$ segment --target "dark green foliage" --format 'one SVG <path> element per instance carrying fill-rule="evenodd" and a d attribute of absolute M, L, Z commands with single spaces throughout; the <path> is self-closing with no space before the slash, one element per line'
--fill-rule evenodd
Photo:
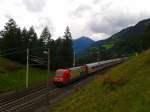
<path fill-rule="evenodd" d="M 29 54 L 34 55 L 38 55 L 39 54 L 38 51 L 39 51 L 38 48 L 38 42 L 37 35 L 33 27 L 30 27 L 29 31 L 28 32 L 28 41 L 27 46 L 30 50 L 31 49 L 33 50 L 29 52 L 31 53 Z"/>
<path fill-rule="evenodd" d="M 63 39 L 62 39 L 59 37 L 55 42 L 54 44 L 56 44 L 52 47 L 54 47 L 53 56 L 52 58 L 55 58 L 52 60 L 55 60 L 51 63 L 53 63 L 54 68 L 62 68 L 63 66 L 63 60 L 64 62 L 63 57 L 63 49 L 62 51 L 63 47 Z"/>
<path fill-rule="evenodd" d="M 67 67 L 71 67 L 73 62 L 73 51 L 72 42 L 72 38 L 70 30 L 68 26 L 67 26 L 64 37 L 65 39 L 61 42 L 63 42 L 63 47 L 62 51 L 63 49 L 62 54 L 63 52 L 64 66 Z"/>
<path fill-rule="evenodd" d="M 53 67 L 56 68 L 65 68 L 72 67 L 73 63 L 73 55 L 72 40 L 71 33 L 69 27 L 67 27 L 65 33 L 64 38 L 59 37 L 55 42 L 54 41 L 51 47 L 54 49 L 51 50 L 52 60 L 53 60 L 55 61 L 51 62 Z"/>
<path fill-rule="evenodd" d="M 48 29 L 48 27 L 45 27 L 42 32 L 42 35 L 41 33 L 40 39 L 44 44 L 48 44 L 48 42 L 50 42 L 51 35 Z"/>
<path fill-rule="evenodd" d="M 105 47 L 101 46 L 97 47 L 93 47 L 83 54 L 82 55 L 77 61 L 77 65 L 83 65 L 87 63 L 97 62 L 98 61 L 105 60 L 110 58 L 110 53 Z"/>
<path fill-rule="evenodd" d="M 2 37 L 1 41 L 1 45 L 0 47 L 2 56 L 3 54 L 4 56 L 4 57 L 14 60 L 19 61 L 17 62 L 25 63 L 26 61 L 26 48 L 29 47 L 30 49 L 34 49 L 38 47 L 38 43 L 37 34 L 35 32 L 33 27 L 30 28 L 28 32 L 25 27 L 22 31 L 18 26 L 17 26 L 15 21 L 13 19 L 9 19 L 9 20 L 4 27 L 4 28 L 1 32 L 1 37 Z M 30 54 L 34 55 L 39 54 L 37 51 L 33 50 L 31 52 L 30 50 Z"/>
<path fill-rule="evenodd" d="M 48 50 L 49 47 L 50 49 L 50 64 L 51 68 L 57 69 L 59 67 L 70 67 L 72 66 L 73 54 L 72 43 L 72 39 L 69 27 L 67 27 L 65 33 L 64 38 L 59 38 L 56 40 L 51 39 L 51 34 L 47 27 L 44 28 L 41 35 L 39 39 L 38 38 L 33 26 L 28 30 L 25 28 L 22 30 L 17 26 L 15 21 L 13 19 L 9 19 L 4 28 L 0 33 L 0 56 L 23 63 L 27 62 L 26 61 L 26 49 L 29 48 L 29 52 L 30 58 L 29 56 L 30 62 L 28 63 L 33 64 L 40 64 L 44 65 L 45 68 L 47 64 L 47 57 L 48 57 L 46 53 Z M 35 58 L 36 56 L 36 60 L 35 62 Z M 37 60 L 38 58 L 38 62 Z"/>
<path fill-rule="evenodd" d="M 47 49 L 51 47 L 50 45 L 52 40 L 51 41 L 51 36 L 50 32 L 47 27 L 45 27 L 42 32 L 40 38 L 38 40 L 37 48 L 38 48 L 40 49 L 36 49 L 39 51 L 37 55 L 40 57 L 44 58 L 48 58 L 47 57 L 43 52 L 48 50 Z"/>
<path fill-rule="evenodd" d="M 1 31 L 1 38 L 2 36 L 1 43 L 1 47 L 0 45 L 1 49 L 1 53 L 3 54 L 6 54 L 10 51 L 15 51 L 16 48 L 21 48 L 23 47 L 21 35 L 21 31 L 19 27 L 17 26 L 15 21 L 13 19 L 9 19 L 8 24 L 7 22 L 4 28 L 5 29 Z M 16 53 L 18 54 L 5 55 L 5 57 L 15 60 L 17 58 L 20 62 L 21 58 L 19 58 L 23 55 L 20 53 Z"/>

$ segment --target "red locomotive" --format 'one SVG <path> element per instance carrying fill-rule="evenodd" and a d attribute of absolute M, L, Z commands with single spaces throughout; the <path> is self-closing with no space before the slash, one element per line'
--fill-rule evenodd
<path fill-rule="evenodd" d="M 79 78 L 87 76 L 88 74 L 92 74 L 93 73 L 101 70 L 108 67 L 121 63 L 124 59 L 125 58 L 116 58 L 118 59 L 113 59 L 99 62 L 87 64 L 83 66 L 75 67 L 67 69 L 60 69 L 56 70 L 56 74 L 53 79 L 54 84 L 57 84 L 55 85 L 60 84 L 65 85 L 72 81 L 79 79 Z"/>

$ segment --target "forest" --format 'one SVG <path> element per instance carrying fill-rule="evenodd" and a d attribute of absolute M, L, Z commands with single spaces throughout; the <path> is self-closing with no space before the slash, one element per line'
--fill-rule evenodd
<path fill-rule="evenodd" d="M 63 68 L 67 68 L 72 66 L 73 62 L 73 57 L 72 38 L 69 26 L 67 26 L 65 30 L 64 34 L 62 37 L 58 37 L 56 40 L 52 39 L 52 36 L 47 26 L 45 26 L 40 36 L 41 37 L 38 37 L 33 26 L 32 26 L 28 29 L 24 27 L 22 30 L 17 24 L 14 19 L 10 18 L 8 21 L 5 25 L 3 30 L 0 31 L 0 56 L 6 58 L 13 60 L 17 62 L 25 64 L 26 63 L 27 51 L 27 47 L 29 50 L 29 61 L 30 65 L 39 66 L 45 67 L 47 64 L 48 56 L 48 49 L 50 49 L 50 68 L 52 69 Z"/>

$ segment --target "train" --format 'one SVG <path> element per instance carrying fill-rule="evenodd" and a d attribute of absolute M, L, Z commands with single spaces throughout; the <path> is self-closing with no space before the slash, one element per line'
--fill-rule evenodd
<path fill-rule="evenodd" d="M 87 76 L 97 72 L 103 69 L 108 68 L 115 65 L 123 62 L 126 58 L 118 58 L 116 59 L 112 59 L 98 62 L 87 64 L 86 64 L 82 66 L 74 67 L 66 69 L 60 69 L 56 70 L 55 76 L 53 78 L 53 83 L 56 85 L 65 85 L 69 84 L 69 83 L 79 79 L 82 78 L 86 77 Z"/>

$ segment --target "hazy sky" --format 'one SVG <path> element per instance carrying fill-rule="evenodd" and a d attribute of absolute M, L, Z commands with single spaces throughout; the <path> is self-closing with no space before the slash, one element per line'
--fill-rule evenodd
<path fill-rule="evenodd" d="M 98 40 L 106 38 L 115 33 L 128 26 L 136 24 L 139 21 L 150 17 L 150 0 L 0 0 L 0 29 L 3 29 L 3 27 L 8 20 L 8 18 L 14 18 L 17 23 L 17 24 L 23 28 L 24 26 L 28 28 L 33 25 L 38 35 L 40 34 L 44 26 L 46 25 L 48 26 L 50 31 L 55 39 L 59 36 L 62 36 L 67 25 L 71 28 L 72 35 L 74 39 L 79 37 L 82 36 L 88 36 L 95 40 Z"/>

